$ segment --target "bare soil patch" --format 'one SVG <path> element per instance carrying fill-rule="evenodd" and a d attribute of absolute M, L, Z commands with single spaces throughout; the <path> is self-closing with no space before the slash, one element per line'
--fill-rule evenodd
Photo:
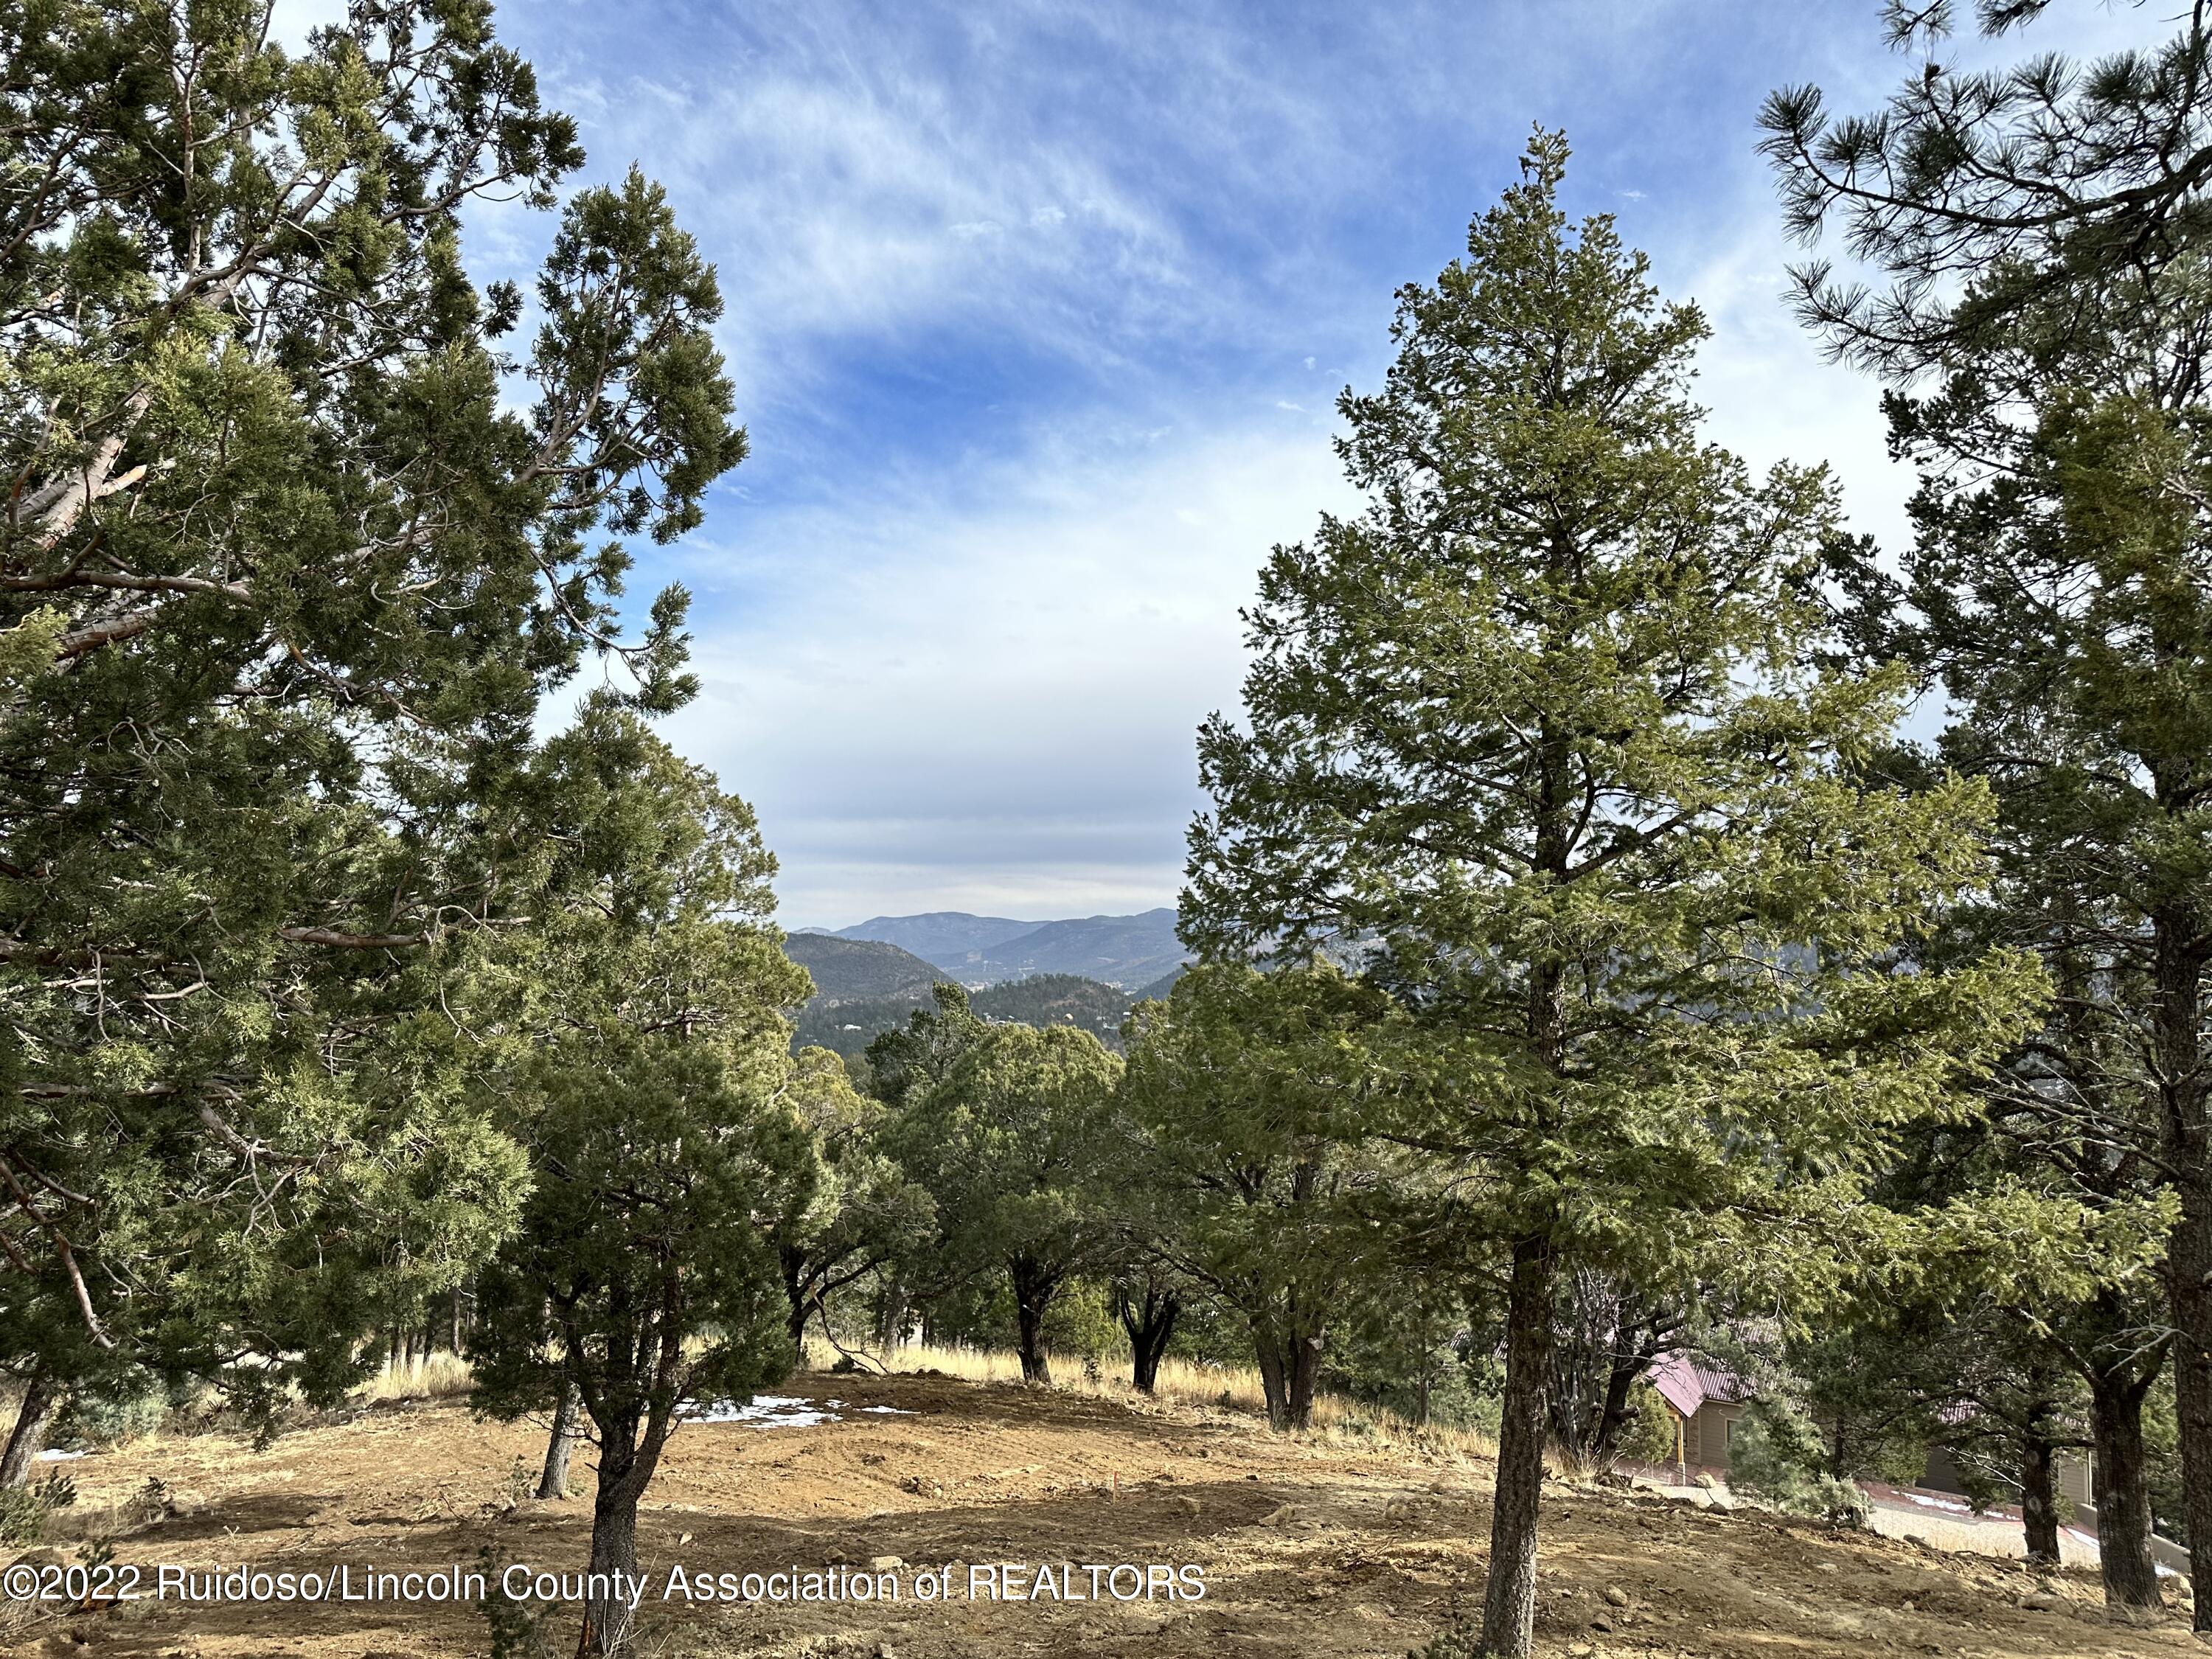
<path fill-rule="evenodd" d="M 1231 1413 L 916 1375 L 872 1378 L 801 1374 L 785 1392 L 842 1402 L 836 1420 L 794 1429 L 692 1424 L 678 1435 L 640 1519 L 647 1655 L 836 1659 L 1083 1655 L 1110 1659 L 1289 1655 L 1394 1659 L 1431 1636 L 1457 1595 L 1478 1600 L 1486 1529 L 1487 1468 L 1453 1450 L 1338 1435 L 1291 1440 Z M 1544 1518 L 1539 1650 L 1551 1659 L 1668 1655 L 1732 1659 L 1934 1654 L 2002 1659 L 2202 1653 L 2178 1615 L 2141 1628 L 2108 1622 L 2093 1576 L 2074 1571 L 2045 1586 L 2014 1565 L 1610 1489 L 1560 1486 L 1549 1492 Z M 511 1503 L 513 1472 L 537 1467 L 539 1432 L 475 1420 L 462 1403 L 389 1407 L 289 1435 L 265 1452 L 222 1436 L 158 1439 L 70 1464 L 88 1508 L 128 1502 L 155 1479 L 182 1512 L 125 1532 L 113 1556 L 150 1578 L 160 1565 L 303 1571 L 474 1568 L 480 1553 L 550 1571 L 580 1571 L 589 1537 L 589 1501 Z M 182 1606 L 147 1601 L 51 1615 L 0 1638 L 9 1653 L 221 1659 L 270 1655 L 361 1659 L 488 1653 L 490 1628 L 474 1607 L 397 1603 Z M 659 1599 L 671 1565 L 716 1573 L 861 1567 L 896 1556 L 901 1577 L 956 1562 L 951 1603 L 688 1605 Z M 971 1563 L 1073 1564 L 1073 1589 L 1085 1588 L 1082 1564 L 1195 1564 L 1204 1568 L 1203 1600 L 971 1601 L 964 1595 Z M 553 1651 L 573 1649 L 574 1617 L 561 1613 Z"/>

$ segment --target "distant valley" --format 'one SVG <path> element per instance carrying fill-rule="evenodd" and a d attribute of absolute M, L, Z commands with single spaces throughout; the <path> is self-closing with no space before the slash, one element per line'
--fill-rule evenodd
<path fill-rule="evenodd" d="M 798 1015 L 794 1046 L 822 1046 L 845 1054 L 858 1054 L 878 1033 L 902 1024 L 911 1012 L 930 1005 L 932 986 L 946 980 L 970 988 L 973 1006 L 988 1018 L 1036 1025 L 1079 1025 L 1118 1048 L 1120 1026 L 1136 1002 L 1165 994 L 1189 957 L 1175 934 L 1175 911 L 1164 908 L 1134 915 L 1028 921 L 951 912 L 877 918 L 837 931 L 806 930 L 788 936 L 787 951 L 815 980 L 816 995 Z"/>
<path fill-rule="evenodd" d="M 1164 907 L 1135 915 L 1033 921 L 946 912 L 896 917 L 879 916 L 842 929 L 794 936 L 878 943 L 896 947 L 971 988 L 1049 974 L 1075 975 L 1132 991 L 1168 975 L 1190 958 L 1176 934 L 1176 911 Z"/>

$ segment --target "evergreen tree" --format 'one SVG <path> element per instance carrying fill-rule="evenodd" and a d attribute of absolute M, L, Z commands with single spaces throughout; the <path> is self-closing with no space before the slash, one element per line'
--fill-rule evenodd
<path fill-rule="evenodd" d="M 1726 1253 L 1740 1274 L 1802 1288 L 1820 1283 L 1900 1125 L 1962 1109 L 1960 1086 L 2015 1029 L 2039 988 L 2033 964 L 2001 955 L 1954 973 L 1899 972 L 1899 945 L 1978 878 L 1984 792 L 1955 782 L 1917 796 L 1859 785 L 1850 773 L 1898 717 L 1903 675 L 1819 672 L 1825 616 L 1808 589 L 1836 514 L 1826 474 L 1781 467 L 1757 483 L 1732 456 L 1699 442 L 1685 382 L 1705 323 L 1693 307 L 1665 304 L 1602 216 L 1571 232 L 1557 202 L 1566 145 L 1540 132 L 1517 186 L 1470 228 L 1467 258 L 1400 296 L 1396 360 L 1380 393 L 1342 398 L 1344 461 L 1368 508 L 1273 555 L 1249 620 L 1248 731 L 1217 716 L 1200 734 L 1201 777 L 1214 802 L 1193 829 L 1186 936 L 1206 957 L 1360 951 L 1413 1027 L 1376 1127 L 1446 1161 L 1462 1231 L 1501 1248 L 1507 1367 L 1482 1649 L 1516 1659 L 1529 1651 L 1550 1345 L 1560 1273 L 1583 1261 L 1666 1279 Z"/>
<path fill-rule="evenodd" d="M 414 1318 L 512 1227 L 524 1170 L 471 1088 L 462 989 L 524 916 L 540 864 L 509 799 L 539 696 L 598 650 L 623 652 L 652 708 L 682 700 L 683 594 L 662 595 L 643 640 L 625 645 L 613 611 L 633 537 L 676 538 L 698 520 L 704 491 L 744 451 L 708 331 L 720 306 L 712 273 L 641 176 L 568 200 L 534 293 L 473 288 L 462 270 L 461 220 L 472 202 L 497 196 L 550 210 L 580 155 L 573 123 L 541 106 L 529 66 L 496 43 L 482 0 L 358 0 L 295 55 L 272 41 L 265 0 L 42 0 L 0 9 L 0 167 L 14 183 L 0 197 L 0 460 L 11 483 L 0 533 L 0 1364 L 65 1309 L 87 1339 L 42 1351 L 88 1378 L 94 1357 L 215 1378 L 265 1414 L 294 1384 L 327 1398 L 361 1374 L 360 1334 Z M 519 350 L 501 343 L 527 314 L 536 336 Z"/>
<path fill-rule="evenodd" d="M 1109 1251 L 1111 1230 L 1095 1201 L 1097 1163 L 1109 1142 L 1105 1131 L 1121 1063 L 1086 1031 L 1011 1025 L 986 1028 L 937 1080 L 902 1109 L 890 1141 L 905 1171 L 934 1200 L 938 1227 L 930 1251 L 937 1272 L 971 1279 L 982 1273 L 1003 1271 L 1012 1292 L 1024 1380 L 1050 1382 L 1043 1325 L 1055 1299 L 1076 1276 Z"/>
<path fill-rule="evenodd" d="M 1834 118 L 1817 86 L 1779 88 L 1762 108 L 1763 149 L 1777 169 L 1788 228 L 1811 243 L 1838 220 L 1846 249 L 1891 279 L 1886 291 L 1837 276 L 1825 260 L 1794 270 L 1800 317 L 1840 356 L 1905 381 L 2008 329 L 2021 309 L 2038 310 L 2087 344 L 2166 291 L 2193 284 L 2212 230 L 2212 15 L 2199 4 L 2179 9 L 2179 29 L 2163 41 L 2080 64 L 2052 52 L 1981 70 L 1964 70 L 1933 55 L 1960 27 L 1959 0 L 1884 0 L 1885 29 L 1893 47 L 1930 53 L 1877 112 Z M 1991 40 L 2027 27 L 2051 9 L 2051 0 L 1972 0 L 1977 31 Z"/>
<path fill-rule="evenodd" d="M 549 745 L 543 769 L 566 825 L 556 878 L 568 902 L 535 933 L 496 1079 L 503 1121 L 530 1152 L 533 1182 L 518 1229 L 477 1283 L 483 1334 L 476 1363 L 477 1408 L 504 1417 L 557 1410 L 572 1388 L 599 1453 L 589 1571 L 636 1573 L 636 1507 L 688 1406 L 746 1399 L 796 1363 L 782 1274 L 766 1218 L 803 1212 L 817 1176 L 811 1130 L 789 1096 L 788 1025 L 779 1011 L 803 1001 L 810 988 L 767 922 L 773 860 L 760 846 L 750 811 L 666 748 L 631 714 L 595 701 L 574 730 Z M 632 1635 L 629 1602 L 603 1577 L 587 1600 L 580 1654 L 619 1653 Z"/>
<path fill-rule="evenodd" d="M 1851 243 L 1893 279 L 1884 301 L 1804 272 L 1808 315 L 1836 348 L 1885 374 L 1893 446 L 1922 471 L 1904 582 L 1888 581 L 1863 552 L 1841 564 L 1860 599 L 1863 648 L 1909 657 L 1945 689 L 1954 714 L 1939 750 L 1944 764 L 1990 780 L 2002 809 L 1996 842 L 2006 878 L 1984 934 L 2041 952 L 2059 992 L 2050 1018 L 2010 1066 L 2007 1109 L 2059 1182 L 2114 1205 L 2169 1184 L 2179 1200 L 2166 1271 L 2189 1538 L 2197 1576 L 2212 1573 L 2212 1056 L 2204 990 L 2212 940 L 2206 683 L 2212 672 L 2212 591 L 2200 505 L 2207 475 L 2209 167 L 2208 18 L 2192 10 L 2166 41 L 2083 67 L 2049 55 L 1972 76 L 1931 69 L 1899 93 L 1886 119 L 1826 124 L 1813 91 L 1778 93 L 1770 106 L 1771 143 L 1794 225 L 1809 236 L 1839 213 Z M 2157 1345 L 2118 1335 L 2131 1316 L 2108 1310 L 2123 1324 L 2084 1350 L 2118 1514 L 2148 1514 L 2137 1482 L 2142 1407 L 2157 1369 L 2136 1363 Z M 2142 1551 L 2107 1560 L 2107 1589 L 2118 1601 L 2154 1601 Z M 1989 29 L 2030 21 L 2043 6 L 1986 7 Z"/>
<path fill-rule="evenodd" d="M 794 1348 L 801 1342 L 809 1319 L 819 1319 L 827 1336 L 829 1298 L 883 1269 L 927 1235 L 932 1215 L 929 1195 L 910 1182 L 884 1147 L 887 1114 L 881 1104 L 854 1091 L 840 1057 L 823 1048 L 805 1048 L 791 1060 L 783 1091 L 808 1132 L 819 1174 L 814 1186 L 774 1220 L 772 1231 L 789 1306 L 788 1332 Z"/>
<path fill-rule="evenodd" d="M 1371 1248 L 1354 1199 L 1379 1194 L 1384 1176 L 1364 1140 L 1366 1097 L 1384 1074 L 1370 1050 L 1370 1024 L 1388 1016 L 1387 1001 L 1324 965 L 1263 975 L 1238 963 L 1194 968 L 1178 980 L 1166 1000 L 1144 1004 L 1133 1018 L 1121 1109 L 1132 1144 L 1115 1162 L 1125 1192 L 1141 1200 L 1151 1247 L 1237 1315 L 1248 1330 L 1272 1425 L 1282 1431 L 1308 1428 L 1333 1331 L 1347 1318 Z"/>

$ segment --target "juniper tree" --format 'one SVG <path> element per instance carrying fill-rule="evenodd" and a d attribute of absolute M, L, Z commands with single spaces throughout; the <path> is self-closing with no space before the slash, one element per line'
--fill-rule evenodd
<path fill-rule="evenodd" d="M 1539 132 L 1518 185 L 1470 228 L 1466 258 L 1399 295 L 1395 359 L 1380 392 L 1342 397 L 1340 456 L 1368 506 L 1273 554 L 1249 611 L 1244 727 L 1216 715 L 1200 736 L 1200 775 L 1213 803 L 1192 828 L 1186 938 L 1207 957 L 1353 950 L 1414 1025 L 1373 1127 L 1451 1168 L 1454 1214 L 1498 1249 L 1507 1368 L 1481 1649 L 1502 1656 L 1529 1651 L 1549 1348 L 1560 1273 L 1574 1265 L 1631 1266 L 1660 1281 L 1722 1254 L 1780 1290 L 1818 1285 L 1899 1126 L 1960 1108 L 1960 1085 L 2015 1027 L 2038 983 L 2031 964 L 2001 955 L 1952 973 L 1896 972 L 1899 945 L 1978 877 L 1985 793 L 1958 781 L 1916 795 L 1859 785 L 1850 770 L 1897 719 L 1905 676 L 1819 671 L 1826 612 L 1808 591 L 1837 513 L 1826 473 L 1781 465 L 1762 480 L 1699 437 L 1686 380 L 1706 323 L 1693 306 L 1665 303 L 1602 215 L 1571 229 L 1558 204 L 1565 143 Z"/>
<path fill-rule="evenodd" d="M 1197 967 L 1180 977 L 1167 1000 L 1144 1005 L 1133 1018 L 1121 1109 L 1131 1145 L 1115 1162 L 1127 1192 L 1142 1205 L 1151 1248 L 1234 1311 L 1249 1334 L 1272 1426 L 1286 1431 L 1308 1428 L 1332 1332 L 1351 1317 L 1353 1289 L 1373 1263 L 1355 1198 L 1376 1191 L 1383 1176 L 1364 1144 L 1366 1097 L 1382 1073 L 1370 1048 L 1371 1024 L 1387 1017 L 1387 1002 L 1323 964 L 1264 975 L 1240 963 Z"/>
<path fill-rule="evenodd" d="M 1051 1381 L 1043 1323 L 1055 1299 L 1075 1276 L 1106 1253 L 1112 1235 L 1096 1200 L 1097 1162 L 1109 1143 L 1104 1127 L 1121 1063 L 1089 1033 L 1070 1028 L 987 1027 L 936 1081 L 902 1106 L 888 1139 L 906 1173 L 935 1201 L 936 1229 L 930 1249 L 938 1272 L 964 1281 L 1001 1271 L 1012 1293 L 1024 1377 L 1036 1383 Z"/>
<path fill-rule="evenodd" d="M 988 1023 L 973 1012 L 964 987 L 941 981 L 932 987 L 932 1006 L 911 1012 L 905 1026 L 887 1030 L 872 1039 L 865 1052 L 870 1094 L 894 1109 L 916 1105 L 988 1029 Z M 928 1246 L 939 1235 L 933 1226 L 923 1225 L 884 1267 L 880 1278 L 876 1334 L 878 1346 L 889 1351 L 904 1339 L 913 1298 L 918 1295 L 926 1301 L 966 1285 L 975 1271 L 974 1263 L 937 1257 Z"/>
<path fill-rule="evenodd" d="M 502 1122 L 530 1153 L 533 1182 L 516 1232 L 477 1281 L 484 1336 L 476 1364 L 478 1408 L 504 1417 L 556 1410 L 572 1388 L 598 1453 L 590 1572 L 635 1574 L 636 1508 L 687 1406 L 744 1399 L 787 1374 L 797 1357 L 769 1220 L 804 1210 L 817 1174 L 810 1129 L 789 1096 L 788 1024 L 780 1011 L 803 1002 L 810 988 L 768 922 L 774 861 L 761 846 L 750 809 L 655 738 L 635 715 L 594 702 L 573 731 L 549 744 L 543 769 L 562 823 L 554 884 L 566 901 L 534 933 L 495 1079 Z M 588 1597 L 580 1653 L 618 1653 L 631 1636 L 630 1607 L 610 1587 Z"/>
<path fill-rule="evenodd" d="M 787 1334 L 796 1348 L 810 1320 L 818 1318 L 828 1335 L 828 1299 L 885 1267 L 926 1234 L 932 1218 L 929 1195 L 910 1182 L 886 1148 L 887 1114 L 881 1103 L 855 1092 L 839 1057 L 825 1048 L 803 1048 L 789 1063 L 781 1093 L 808 1130 L 818 1174 L 817 1181 L 769 1224 L 788 1303 Z"/>
<path fill-rule="evenodd" d="M 625 642 L 613 611 L 632 539 L 680 536 L 743 446 L 708 332 L 720 308 L 713 274 L 641 175 L 560 202 L 559 184 L 582 160 L 573 122 L 542 106 L 529 66 L 495 40 L 481 0 L 359 0 L 295 54 L 272 41 L 264 0 L 35 0 L 0 9 L 1 463 L 9 483 L 0 539 L 0 1304 L 70 1307 L 97 1349 L 219 1376 L 270 1402 L 292 1382 L 328 1394 L 358 1374 L 354 1336 L 450 1286 L 511 1223 L 523 1171 L 471 1091 L 457 987 L 529 907 L 537 850 L 514 835 L 501 790 L 526 753 L 537 698 L 602 648 L 626 654 L 641 702 L 660 708 L 684 696 L 681 592 L 662 595 L 641 639 Z M 560 213 L 535 290 L 474 287 L 463 267 L 462 221 L 471 203 L 497 196 Z"/>

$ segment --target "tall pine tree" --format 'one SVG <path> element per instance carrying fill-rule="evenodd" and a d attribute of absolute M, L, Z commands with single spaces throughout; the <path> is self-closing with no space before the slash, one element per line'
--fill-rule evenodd
<path fill-rule="evenodd" d="M 1517 186 L 1470 228 L 1466 258 L 1400 296 L 1396 358 L 1381 392 L 1344 396 L 1342 457 L 1368 507 L 1273 554 L 1251 611 L 1246 729 L 1216 716 L 1200 734 L 1201 775 L 1214 804 L 1194 825 L 1185 912 L 1189 941 L 1211 957 L 1352 950 L 1413 1018 L 1374 1128 L 1442 1159 L 1461 1224 L 1496 1243 L 1506 1307 L 1506 1379 L 1481 1650 L 1516 1658 L 1529 1651 L 1554 1293 L 1567 1267 L 1621 1263 L 1647 1275 L 1711 1260 L 1715 1240 L 1779 1288 L 1817 1286 L 1898 1127 L 1958 1108 L 1958 1082 L 2008 1036 L 2038 992 L 2033 965 L 2001 955 L 1952 974 L 1896 972 L 1899 942 L 1978 876 L 1984 792 L 1955 783 L 1916 797 L 1857 786 L 1850 769 L 1897 718 L 1903 677 L 1817 672 L 1824 614 L 1805 591 L 1836 514 L 1826 474 L 1781 466 L 1762 481 L 1699 438 L 1686 380 L 1706 324 L 1693 306 L 1664 304 L 1604 216 L 1571 228 L 1558 203 L 1566 143 L 1539 132 Z"/>

